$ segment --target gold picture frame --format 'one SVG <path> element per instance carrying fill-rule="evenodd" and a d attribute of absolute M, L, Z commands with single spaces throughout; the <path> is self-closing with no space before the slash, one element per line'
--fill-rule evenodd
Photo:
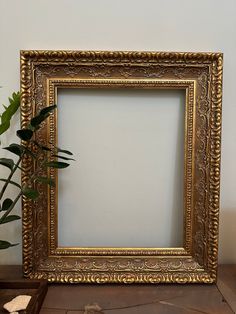
<path fill-rule="evenodd" d="M 184 89 L 186 93 L 185 120 L 184 202 L 184 242 L 182 248 L 66 248 L 58 247 L 57 188 L 37 186 L 40 194 L 36 202 L 23 197 L 23 267 L 25 276 L 31 278 L 46 278 L 49 282 L 82 283 L 212 283 L 216 281 L 217 271 L 219 212 L 221 119 L 222 78 L 223 57 L 221 53 L 130 52 L 110 51 L 106 52 L 84 51 L 21 51 L 21 106 L 22 128 L 26 127 L 33 115 L 44 107 L 57 103 L 57 88 L 132 88 L 155 89 Z M 55 112 L 39 131 L 37 137 L 42 143 L 54 145 L 57 140 L 57 117 Z M 24 184 L 36 166 L 29 157 L 22 162 L 22 182 Z M 57 179 L 57 170 L 49 169 L 51 177 Z"/>

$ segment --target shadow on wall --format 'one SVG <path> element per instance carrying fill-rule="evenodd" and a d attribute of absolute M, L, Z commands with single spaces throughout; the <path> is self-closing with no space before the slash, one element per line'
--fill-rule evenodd
<path fill-rule="evenodd" d="M 220 212 L 219 235 L 219 263 L 227 263 L 225 264 L 235 263 L 236 257 L 236 225 L 235 227 L 236 221 L 236 210 L 232 208 L 230 209 L 221 208 Z"/>

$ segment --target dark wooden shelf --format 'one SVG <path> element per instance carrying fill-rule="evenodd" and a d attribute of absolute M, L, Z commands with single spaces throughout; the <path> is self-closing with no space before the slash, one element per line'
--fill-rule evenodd
<path fill-rule="evenodd" d="M 38 314 L 40 310 L 45 296 L 47 292 L 47 282 L 44 280 L 22 280 L 18 279 L 16 280 L 12 279 L 10 280 L 0 280 L 0 314 L 6 314 L 6 312 L 3 308 L 3 305 L 19 295 L 30 295 L 31 299 L 25 311 L 21 311 L 18 313 L 31 314 Z"/>

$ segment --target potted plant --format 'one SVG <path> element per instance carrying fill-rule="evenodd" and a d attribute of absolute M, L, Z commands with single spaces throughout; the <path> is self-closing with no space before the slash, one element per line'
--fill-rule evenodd
<path fill-rule="evenodd" d="M 36 141 L 35 135 L 41 127 L 43 123 L 50 115 L 52 111 L 56 109 L 56 104 L 42 109 L 37 115 L 32 118 L 26 128 L 17 130 L 16 133 L 17 137 L 21 140 L 21 144 L 13 143 L 1 149 L 7 150 L 11 154 L 15 156 L 15 158 L 0 158 L 0 167 L 5 167 L 8 171 L 7 177 L 5 178 L 0 177 L 0 183 L 2 183 L 0 191 L 0 229 L 2 225 L 21 219 L 19 215 L 11 214 L 19 200 L 23 196 L 35 200 L 38 196 L 37 184 L 45 184 L 54 187 L 55 183 L 52 178 L 45 175 L 40 175 L 43 173 L 47 173 L 46 169 L 51 167 L 61 169 L 65 168 L 69 166 L 69 161 L 74 160 L 70 151 L 58 148 L 59 147 L 50 148 Z M 4 106 L 4 110 L 0 117 L 0 136 L 8 130 L 10 126 L 12 118 L 20 106 L 20 93 L 13 93 L 9 100 L 9 106 Z M 22 159 L 29 156 L 39 165 L 33 174 L 24 185 L 18 183 L 14 181 L 14 176 L 16 172 L 21 170 L 21 163 Z M 18 244 L 9 242 L 8 239 L 0 239 L 0 252 Z M 6 192 L 11 185 L 14 185 L 18 190 L 16 194 L 6 198 Z M 31 306 L 31 312 L 33 311 Z M 6 289 L 6 284 L 4 286 Z"/>

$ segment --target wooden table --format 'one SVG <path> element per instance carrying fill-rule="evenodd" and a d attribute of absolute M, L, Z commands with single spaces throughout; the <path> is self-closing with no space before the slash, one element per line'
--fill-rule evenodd
<path fill-rule="evenodd" d="M 98 285 L 90 285 L 86 284 L 76 285 L 69 285 L 53 284 L 49 285 L 47 294 L 42 307 L 40 314 L 124 314 L 152 314 L 156 313 L 165 314 L 197 314 L 201 313 L 218 314 L 236 313 L 236 265 L 220 265 L 219 270 L 218 281 L 217 285 L 151 285 L 116 285 L 112 284 Z M 11 278 L 21 278 L 21 266 L 0 266 L 0 278 L 6 277 Z"/>

